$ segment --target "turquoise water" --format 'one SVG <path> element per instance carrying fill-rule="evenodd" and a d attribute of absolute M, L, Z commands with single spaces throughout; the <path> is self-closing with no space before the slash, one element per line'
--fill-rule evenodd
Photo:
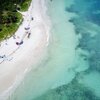
<path fill-rule="evenodd" d="M 98 32 L 100 32 L 99 25 L 98 21 L 95 17 L 99 18 L 96 11 L 96 17 L 93 13 L 97 10 L 98 10 L 95 6 L 95 10 L 93 5 L 97 5 L 98 4 L 95 0 L 95 4 L 94 4 L 93 0 L 52 0 L 52 2 L 48 0 L 47 0 L 48 4 L 48 10 L 47 14 L 48 14 L 51 20 L 52 25 L 51 30 L 51 39 L 50 43 L 48 47 L 48 55 L 46 56 L 46 60 L 42 62 L 36 70 L 31 70 L 27 75 L 21 84 L 16 90 L 10 97 L 10 100 L 75 100 L 73 99 L 80 100 L 100 100 L 99 96 L 100 92 L 100 82 L 99 78 L 100 74 L 99 59 L 99 49 L 98 42 L 100 41 Z"/>

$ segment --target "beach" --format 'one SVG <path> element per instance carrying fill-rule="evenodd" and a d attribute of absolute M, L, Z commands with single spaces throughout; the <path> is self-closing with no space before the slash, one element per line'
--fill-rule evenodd
<path fill-rule="evenodd" d="M 68 21 L 74 16 L 74 14 L 66 13 L 65 10 L 66 5 L 64 1 L 66 0 L 56 0 L 48 1 L 50 0 L 46 0 L 47 14 L 49 16 L 51 24 L 49 44 L 47 48 L 47 55 L 45 56 L 45 60 L 40 63 L 42 64 L 39 64 L 36 70 L 34 70 L 34 66 L 33 64 L 33 69 L 29 72 L 15 91 L 14 91 L 9 100 L 33 100 L 38 97 L 45 93 L 49 90 L 51 90 L 62 85 L 70 83 L 74 78 L 75 77 L 75 73 L 73 69 L 75 63 L 76 57 L 75 59 L 76 53 L 75 48 L 77 44 L 77 37 L 75 33 L 75 29 L 73 24 Z M 67 2 L 69 4 L 71 4 L 70 0 L 69 1 L 69 3 Z M 39 99 L 41 100 L 40 97 Z M 52 99 L 47 99 L 50 100 Z"/>
<path fill-rule="evenodd" d="M 32 0 L 30 5 L 28 11 L 25 12 L 17 11 L 23 15 L 23 20 L 15 34 L 10 38 L 5 40 L 0 43 L 0 100 L 74 100 L 75 98 L 78 100 L 100 100 L 100 79 L 99 81 L 100 73 L 100 47 L 98 44 L 100 41 L 99 37 L 100 27 L 99 29 L 100 23 L 99 24 L 100 14 L 99 12 L 100 8 L 100 1 L 96 0 L 95 1 L 91 0 L 51 0 Z"/>
<path fill-rule="evenodd" d="M 15 35 L 10 38 L 6 40 L 2 41 L 0 48 L 0 85 L 0 100 L 5 100 L 9 94 L 7 93 L 11 93 L 10 91 L 14 90 L 15 86 L 16 88 L 17 86 L 23 78 L 26 73 L 31 69 L 31 66 L 35 65 L 40 62 L 42 61 L 44 55 L 46 55 L 46 49 L 48 45 L 49 40 L 49 36 L 50 24 L 48 18 L 45 14 L 46 14 L 45 0 L 32 0 L 32 2 L 28 10 L 29 11 L 24 12 L 20 12 L 23 16 L 23 21 L 21 25 L 19 27 L 15 34 Z M 25 28 L 29 28 L 30 29 L 25 29 Z M 35 69 L 35 66 L 34 67 Z"/>
<path fill-rule="evenodd" d="M 44 12 L 42 11 L 38 13 L 37 22 L 41 21 L 39 20 L 41 14 L 43 19 L 44 17 L 44 22 L 49 23 L 50 20 L 51 25 L 48 27 L 46 27 L 46 29 L 50 28 L 50 35 L 49 42 L 46 43 L 47 48 L 46 48 L 42 50 L 46 50 L 41 57 L 42 61 L 41 59 L 35 66 L 33 62 L 33 64 L 30 71 L 25 76 L 21 82 L 17 87 L 13 93 L 9 93 L 11 94 L 7 100 L 74 100 L 75 98 L 78 100 L 100 100 L 100 94 L 100 83 L 99 79 L 100 75 L 100 51 L 100 47 L 98 44 L 100 41 L 99 36 L 100 38 L 100 33 L 99 35 L 100 30 L 99 25 L 100 27 L 100 23 L 98 23 L 100 18 L 100 14 L 98 12 L 100 9 L 100 1 L 96 0 L 95 1 L 91 0 L 87 1 L 85 0 L 39 0 L 41 1 L 43 5 L 38 7 L 42 8 L 41 9 L 41 11 L 43 7 L 45 10 Z M 37 9 L 37 5 L 34 5 L 37 12 L 39 12 L 39 9 Z M 33 2 L 36 4 L 37 0 Z M 46 1 L 46 6 L 44 6 L 45 2 Z M 38 4 L 41 5 L 40 1 Z M 45 14 L 46 9 L 47 10 L 46 14 Z M 48 37 L 46 40 L 48 41 Z M 39 56 L 41 55 L 36 54 Z M 24 11 L 23 14 L 25 14 Z"/>

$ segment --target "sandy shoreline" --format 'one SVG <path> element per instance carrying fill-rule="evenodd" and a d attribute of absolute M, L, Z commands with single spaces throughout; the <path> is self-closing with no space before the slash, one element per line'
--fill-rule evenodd
<path fill-rule="evenodd" d="M 12 37 L 9 39 L 2 42 L 0 49 L 0 55 L 4 55 L 7 57 L 3 58 L 0 58 L 0 94 L 0 100 L 4 100 L 5 99 L 2 97 L 8 96 L 4 94 L 6 94 L 11 91 L 15 86 L 16 88 L 16 83 L 17 81 L 22 79 L 25 73 L 29 70 L 30 70 L 31 66 L 35 65 L 43 59 L 42 57 L 46 54 L 46 50 L 49 40 L 49 38 L 50 24 L 46 14 L 46 11 L 45 0 L 32 0 L 32 2 L 30 6 L 28 11 L 23 13 L 24 15 L 24 20 L 15 34 L 16 38 Z M 30 29 L 31 33 L 30 38 L 28 38 L 26 32 L 25 27 L 30 27 Z M 20 42 L 22 39 L 24 35 L 23 44 L 19 46 L 15 44 L 17 43 L 15 42 Z M 32 16 L 34 19 L 35 20 L 31 20 Z M 35 66 L 34 67 L 35 69 Z"/>

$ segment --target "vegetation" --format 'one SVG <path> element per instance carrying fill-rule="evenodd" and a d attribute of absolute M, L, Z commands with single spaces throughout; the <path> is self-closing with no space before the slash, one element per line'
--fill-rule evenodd
<path fill-rule="evenodd" d="M 0 0 L 0 41 L 9 37 L 13 35 L 18 28 L 18 27 L 22 20 L 22 15 L 21 14 L 17 12 L 17 10 L 26 11 L 28 8 L 30 4 L 31 0 Z"/>
<path fill-rule="evenodd" d="M 21 5 L 21 11 L 26 11 L 28 8 L 31 2 L 31 0 L 25 0 L 25 2 L 21 3 L 20 7 Z"/>

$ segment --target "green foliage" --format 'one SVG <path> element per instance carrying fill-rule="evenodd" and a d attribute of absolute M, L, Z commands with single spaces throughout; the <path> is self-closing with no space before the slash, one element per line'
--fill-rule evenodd
<path fill-rule="evenodd" d="M 0 41 L 11 36 L 13 34 L 14 34 L 18 27 L 22 19 L 22 18 L 21 14 L 16 11 L 19 10 L 23 11 L 27 10 L 30 4 L 31 0 L 0 0 Z"/>
<path fill-rule="evenodd" d="M 26 11 L 28 8 L 31 2 L 31 0 L 25 0 L 25 2 L 24 2 L 20 5 L 21 7 L 21 11 Z"/>
<path fill-rule="evenodd" d="M 1 25 L 0 26 L 0 30 L 1 28 L 0 33 L 0 41 L 5 39 L 13 35 L 18 28 L 20 24 L 20 20 L 21 22 L 20 18 L 21 20 L 22 18 L 21 14 L 17 13 L 16 12 L 16 17 L 11 15 L 11 18 L 10 16 L 8 20 L 6 19 L 4 23 L 6 23 Z M 16 20 L 16 18 L 17 18 L 17 19 Z M 9 21 L 9 22 L 8 23 L 8 21 Z"/>

